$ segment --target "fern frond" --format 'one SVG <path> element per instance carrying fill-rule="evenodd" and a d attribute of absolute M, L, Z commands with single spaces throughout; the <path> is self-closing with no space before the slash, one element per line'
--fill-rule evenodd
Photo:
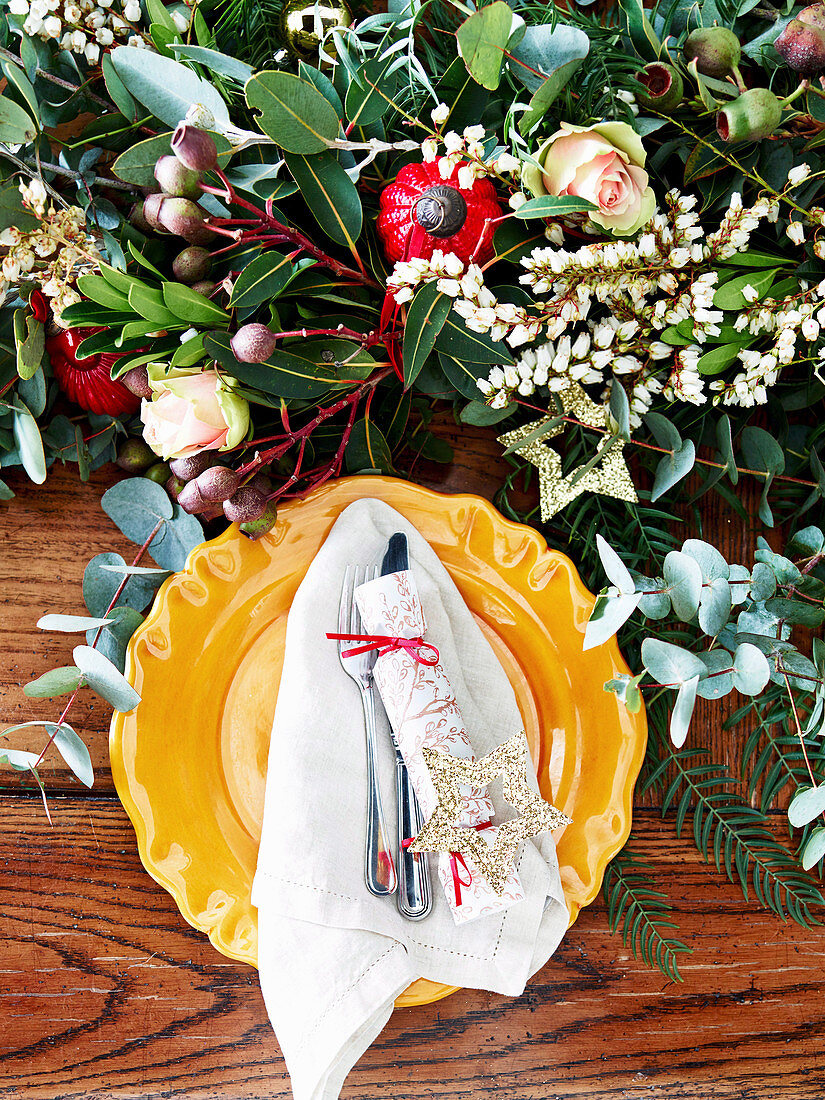
<path fill-rule="evenodd" d="M 615 933 L 621 928 L 622 943 L 632 949 L 635 958 L 641 956 L 650 967 L 656 966 L 672 981 L 682 981 L 678 963 L 678 955 L 692 952 L 682 941 L 675 939 L 668 933 L 679 926 L 671 919 L 672 908 L 665 894 L 656 888 L 652 878 L 653 868 L 641 857 L 626 847 L 609 865 L 604 878 L 603 889 L 611 932 Z"/>
<path fill-rule="evenodd" d="M 769 828 L 770 818 L 760 810 L 750 805 L 730 788 L 737 782 L 725 765 L 707 762 L 705 751 L 685 750 L 676 753 L 667 745 L 661 757 L 666 767 L 672 767 L 672 778 L 663 799 L 662 815 L 675 806 L 677 835 L 681 835 L 689 814 L 692 814 L 693 838 L 697 849 L 706 862 L 712 862 L 732 882 L 739 885 L 748 900 L 752 891 L 761 905 L 785 920 L 789 916 L 797 923 L 806 927 L 821 923 L 811 910 L 825 907 L 825 898 L 812 878 L 802 871 L 794 855 L 777 840 Z M 662 750 L 661 732 L 656 732 Z"/>

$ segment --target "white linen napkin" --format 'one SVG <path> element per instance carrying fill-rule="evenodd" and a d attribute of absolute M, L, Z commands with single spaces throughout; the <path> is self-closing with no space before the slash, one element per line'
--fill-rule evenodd
<path fill-rule="evenodd" d="M 336 644 L 324 635 L 336 629 L 341 584 L 346 564 L 380 564 L 389 537 L 399 530 L 407 535 L 410 560 L 428 625 L 427 640 L 438 647 L 477 757 L 482 757 L 524 725 L 505 673 L 450 578 L 430 546 L 402 516 L 380 501 L 365 498 L 350 505 L 339 517 L 300 585 L 289 613 L 284 663 L 269 752 L 263 830 L 251 900 L 259 909 L 259 974 L 265 1002 L 289 1071 L 295 1100 L 335 1100 L 349 1071 L 389 1020 L 395 998 L 417 977 L 517 996 L 558 946 L 568 922 L 552 836 L 545 834 L 524 843 L 517 864 L 526 900 L 502 912 L 457 927 L 442 891 L 434 889 L 433 913 L 422 922 L 408 922 L 398 913 L 394 898 L 375 898 L 366 889 L 363 870 L 366 818 L 365 734 L 358 688 L 340 668 Z M 387 824 L 394 835 L 394 759 L 384 714 L 379 714 L 379 774 Z"/>

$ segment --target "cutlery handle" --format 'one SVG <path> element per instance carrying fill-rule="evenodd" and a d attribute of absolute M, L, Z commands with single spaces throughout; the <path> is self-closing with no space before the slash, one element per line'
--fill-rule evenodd
<path fill-rule="evenodd" d="M 396 891 L 397 877 L 382 807 L 377 770 L 377 742 L 374 689 L 371 684 L 361 690 L 366 730 L 367 774 L 368 787 L 365 862 L 365 880 L 368 890 L 376 896 L 386 896 Z"/>
<path fill-rule="evenodd" d="M 396 784 L 397 798 L 399 885 L 397 903 L 400 913 L 410 920 L 420 920 L 428 916 L 432 908 L 432 899 L 428 869 L 428 856 L 424 853 L 414 853 L 402 847 L 402 840 L 416 837 L 423 823 L 420 807 L 405 764 L 399 753 L 396 763 Z"/>

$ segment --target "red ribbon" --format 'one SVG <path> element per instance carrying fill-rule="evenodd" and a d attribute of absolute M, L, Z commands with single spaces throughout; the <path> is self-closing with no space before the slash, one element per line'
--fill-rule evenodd
<path fill-rule="evenodd" d="M 461 906 L 462 901 L 461 886 L 468 888 L 472 883 L 472 875 L 461 852 L 453 851 L 450 853 L 450 867 L 452 876 L 456 906 Z M 473 826 L 478 832 L 493 825 L 490 820 Z M 402 841 L 402 848 L 407 849 L 413 843 L 415 838 L 407 838 Z M 466 880 L 462 878 L 459 869 L 459 863 L 468 876 Z M 416 857 L 421 853 L 415 853 Z"/>
<path fill-rule="evenodd" d="M 373 650 L 378 650 L 378 656 L 397 650 L 403 650 L 419 663 L 432 667 L 438 663 L 440 654 L 436 647 L 424 641 L 422 637 L 409 638 L 385 635 L 334 633 L 326 632 L 326 638 L 333 640 L 360 642 L 365 644 L 341 651 L 343 657 L 353 656 Z M 429 655 L 425 655 L 423 651 L 427 651 Z"/>

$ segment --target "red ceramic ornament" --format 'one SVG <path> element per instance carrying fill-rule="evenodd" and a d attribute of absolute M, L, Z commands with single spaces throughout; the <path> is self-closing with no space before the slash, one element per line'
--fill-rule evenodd
<path fill-rule="evenodd" d="M 482 265 L 494 256 L 493 235 L 495 227 L 490 221 L 501 217 L 503 212 L 492 183 L 487 179 L 475 180 L 471 188 L 461 188 L 457 181 L 459 163 L 447 179 L 442 178 L 439 168 L 442 157 L 434 161 L 409 164 L 400 170 L 394 182 L 381 192 L 377 229 L 388 259 L 393 262 L 419 257 L 429 259 L 435 250 L 454 254 L 466 265 L 470 260 Z"/>
<path fill-rule="evenodd" d="M 61 389 L 71 401 L 90 412 L 120 417 L 136 413 L 140 405 L 140 399 L 121 382 L 110 377 L 111 366 L 123 355 L 110 353 L 104 353 L 77 360 L 76 350 L 83 341 L 102 328 L 70 328 L 46 339 L 46 348 L 54 374 Z"/>

